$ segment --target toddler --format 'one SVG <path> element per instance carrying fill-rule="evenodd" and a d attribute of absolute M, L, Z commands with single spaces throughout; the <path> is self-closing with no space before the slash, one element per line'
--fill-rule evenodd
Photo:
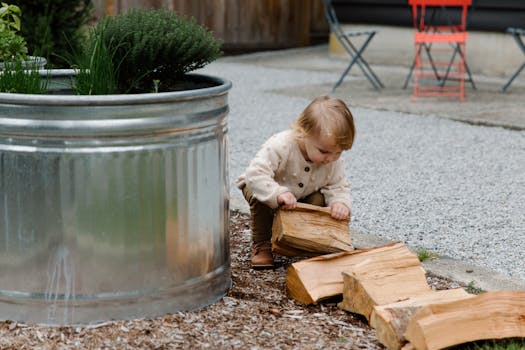
<path fill-rule="evenodd" d="M 314 99 L 298 117 L 289 130 L 283 131 L 274 135 L 264 143 L 245 171 L 237 180 L 237 184 L 250 206 L 250 226 L 252 233 L 251 267 L 255 269 L 273 268 L 274 264 L 271 248 L 271 232 L 274 215 L 277 208 L 294 209 L 298 201 L 320 206 L 330 206 L 332 218 L 344 220 L 351 214 L 350 187 L 344 173 L 344 162 L 340 157 L 342 152 L 351 148 L 354 140 L 355 130 L 352 114 L 342 100 L 327 95 L 323 95 Z"/>

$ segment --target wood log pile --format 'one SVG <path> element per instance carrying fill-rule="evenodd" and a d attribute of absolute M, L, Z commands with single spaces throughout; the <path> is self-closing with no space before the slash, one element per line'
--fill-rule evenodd
<path fill-rule="evenodd" d="M 339 308 L 364 316 L 376 332 L 379 341 L 389 349 L 440 349 L 477 340 L 525 337 L 525 291 L 507 291 L 489 292 L 476 296 L 468 293 L 462 288 L 438 291 L 432 290 L 426 281 L 426 274 L 417 256 L 402 243 L 394 243 L 366 249 L 352 250 L 349 236 L 348 221 L 339 226 L 326 210 L 321 211 L 312 205 L 295 211 L 279 211 L 274 224 L 273 243 L 274 253 L 284 252 L 290 256 L 316 256 L 293 263 L 288 269 L 286 283 L 289 296 L 304 304 L 314 304 L 336 296 L 342 296 Z"/>

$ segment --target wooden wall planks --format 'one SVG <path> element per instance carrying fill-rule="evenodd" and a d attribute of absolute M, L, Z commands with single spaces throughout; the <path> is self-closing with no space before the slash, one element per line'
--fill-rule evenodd
<path fill-rule="evenodd" d="M 213 31 L 216 37 L 222 39 L 224 43 L 223 47 L 224 51 L 245 51 L 275 49 L 306 46 L 316 42 L 326 42 L 328 37 L 328 27 L 324 18 L 323 9 L 321 0 L 93 0 L 96 9 L 95 14 L 97 18 L 104 16 L 120 13 L 132 8 L 167 8 L 182 14 L 194 17 L 197 21 Z"/>

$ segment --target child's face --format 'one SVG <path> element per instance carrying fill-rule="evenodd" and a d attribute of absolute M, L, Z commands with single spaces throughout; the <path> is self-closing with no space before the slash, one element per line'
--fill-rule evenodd
<path fill-rule="evenodd" d="M 319 163 L 326 164 L 335 161 L 341 156 L 342 150 L 339 146 L 335 144 L 333 137 L 325 133 L 321 132 L 317 137 L 315 135 L 311 135 L 304 138 L 304 146 L 306 154 L 307 159 L 315 163 Z"/>

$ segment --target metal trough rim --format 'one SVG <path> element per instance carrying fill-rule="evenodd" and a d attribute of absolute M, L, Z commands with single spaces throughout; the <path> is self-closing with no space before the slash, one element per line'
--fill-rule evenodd
<path fill-rule="evenodd" d="M 213 82 L 218 85 L 206 88 L 170 92 L 127 94 L 95 95 L 65 95 L 55 94 L 51 95 L 39 94 L 0 93 L 0 104 L 7 104 L 41 105 L 50 106 L 67 106 L 71 105 L 80 106 L 109 106 L 128 105 L 170 102 L 176 98 L 179 100 L 190 100 L 202 98 L 207 98 L 212 95 L 216 96 L 225 94 L 231 89 L 232 85 L 231 81 L 211 75 L 192 73 L 186 76 Z M 66 78 L 76 75 L 75 70 L 69 69 L 55 69 L 53 70 L 42 70 L 40 74 L 52 73 L 55 77 Z"/>

